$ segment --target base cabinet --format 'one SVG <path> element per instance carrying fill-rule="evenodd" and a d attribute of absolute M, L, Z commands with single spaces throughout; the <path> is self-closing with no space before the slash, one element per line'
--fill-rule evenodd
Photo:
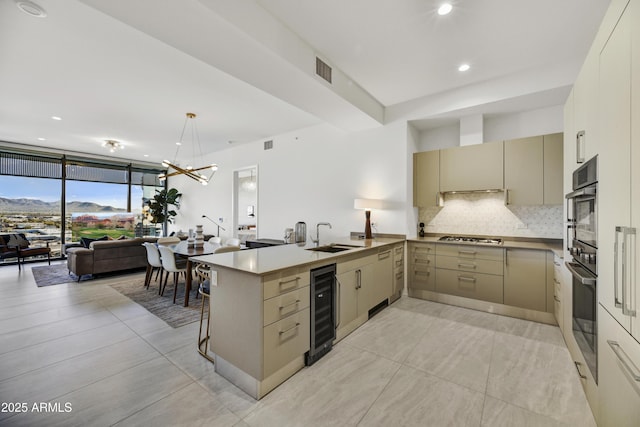
<path fill-rule="evenodd" d="M 408 242 L 408 248 L 409 258 L 408 262 L 407 283 L 408 292 L 409 296 L 416 296 L 414 291 L 435 291 L 435 243 L 430 243 Z"/>
<path fill-rule="evenodd" d="M 538 250 L 519 249 L 505 248 L 504 275 L 504 304 L 517 307 L 540 311 L 547 311 L 546 296 L 546 252 Z"/>
<path fill-rule="evenodd" d="M 599 333 L 598 340 L 599 404 L 598 425 L 604 427 L 637 427 L 640 423 L 640 344 L 617 323 L 607 310 L 599 306 L 598 317 Z"/>

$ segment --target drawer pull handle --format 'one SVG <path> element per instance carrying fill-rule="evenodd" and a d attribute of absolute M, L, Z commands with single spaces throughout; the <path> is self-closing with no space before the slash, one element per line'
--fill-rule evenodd
<path fill-rule="evenodd" d="M 416 275 L 421 275 L 430 276 L 430 272 L 428 270 L 427 272 L 423 271 L 415 270 L 414 273 Z"/>
<path fill-rule="evenodd" d="M 581 373 L 579 366 L 581 365 L 581 363 L 576 361 L 574 361 L 575 366 L 579 376 L 582 379 L 587 379 L 587 377 Z"/>
<path fill-rule="evenodd" d="M 385 259 L 390 257 L 391 253 L 391 251 L 388 251 L 378 254 L 378 259 L 381 260 Z"/>
<path fill-rule="evenodd" d="M 475 283 L 476 282 L 476 278 L 463 276 L 458 276 L 458 280 L 461 281 L 471 282 Z"/>
<path fill-rule="evenodd" d="M 556 266 L 560 267 L 561 265 L 561 264 L 554 261 L 553 264 Z"/>
<path fill-rule="evenodd" d="M 458 267 L 461 268 L 468 268 L 475 269 L 476 267 L 476 265 L 474 264 L 458 263 Z"/>
<path fill-rule="evenodd" d="M 293 305 L 297 305 L 300 301 L 301 300 L 297 299 L 296 300 L 288 304 L 281 306 L 279 306 L 279 310 L 282 310 Z"/>
<path fill-rule="evenodd" d="M 427 259 L 428 260 L 420 259 L 416 259 L 414 263 L 417 264 L 430 264 L 431 262 L 431 260 Z"/>
<path fill-rule="evenodd" d="M 282 287 L 287 284 L 294 282 L 295 282 L 295 285 L 293 286 L 297 286 L 297 281 L 301 279 L 300 277 L 296 277 L 288 280 L 282 281 L 279 282 L 279 286 Z"/>
<path fill-rule="evenodd" d="M 477 252 L 476 251 L 460 250 L 457 252 L 460 254 L 472 255 L 476 255 Z"/>
<path fill-rule="evenodd" d="M 630 375 L 636 382 L 640 382 L 640 371 L 635 365 L 629 358 L 617 341 L 607 340 L 607 342 L 611 348 L 626 370 Z"/>
<path fill-rule="evenodd" d="M 401 279 L 403 276 L 403 272 L 398 272 L 400 273 L 396 273 L 396 279 Z"/>
<path fill-rule="evenodd" d="M 396 267 L 401 267 L 402 265 L 402 260 L 398 260 L 397 262 L 396 260 Z"/>
<path fill-rule="evenodd" d="M 281 331 L 279 331 L 279 335 L 282 335 L 287 333 L 297 328 L 300 324 L 299 322 L 295 322 L 297 323 L 293 326 L 285 330 Z"/>
<path fill-rule="evenodd" d="M 554 297 L 553 297 L 555 301 L 559 303 L 561 302 L 559 298 L 558 300 L 558 297 L 554 295 Z"/>

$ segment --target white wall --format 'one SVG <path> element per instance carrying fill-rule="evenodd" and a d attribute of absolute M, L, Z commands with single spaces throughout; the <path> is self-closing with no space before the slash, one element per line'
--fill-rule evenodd
<path fill-rule="evenodd" d="M 332 223 L 333 229 L 322 228 L 321 235 L 323 242 L 348 235 L 351 231 L 364 231 L 364 212 L 353 209 L 353 199 L 358 198 L 384 199 L 395 208 L 372 212 L 372 221 L 378 225 L 377 232 L 406 234 L 407 178 L 407 150 L 406 123 L 399 122 L 378 129 L 351 133 L 341 131 L 329 125 L 320 125 L 273 137 L 273 149 L 264 151 L 262 140 L 240 145 L 211 155 L 205 160 L 215 162 L 220 166 L 218 171 L 208 186 L 202 186 L 183 177 L 174 178 L 170 183 L 184 194 L 176 223 L 170 226 L 170 230 L 186 230 L 198 223 L 203 223 L 206 234 L 216 228 L 201 216 L 205 214 L 216 220 L 222 218 L 224 228 L 231 225 L 232 188 L 233 170 L 252 165 L 258 165 L 258 204 L 257 208 L 258 238 L 282 238 L 285 228 L 294 226 L 297 221 L 306 221 L 308 233 L 315 232 L 316 223 L 326 221 Z M 234 231 L 229 228 L 221 236 L 230 238 Z"/>
<path fill-rule="evenodd" d="M 563 105 L 556 106 L 505 115 L 494 116 L 492 115 L 485 117 L 484 124 L 484 142 L 498 141 L 562 132 L 564 128 L 563 117 Z"/>
<path fill-rule="evenodd" d="M 484 117 L 483 130 L 483 142 L 488 142 L 519 138 L 540 135 L 563 132 L 563 105 L 549 107 L 516 113 L 499 115 L 493 114 Z M 420 131 L 418 151 L 428 151 L 460 146 L 460 124 L 456 124 Z"/>
<path fill-rule="evenodd" d="M 273 149 L 265 151 L 262 140 L 240 145 L 206 156 L 205 161 L 217 162 L 219 169 L 209 185 L 204 187 L 186 178 L 176 177 L 169 182 L 184 194 L 176 222 L 169 227 L 169 231 L 187 230 L 200 223 L 204 224 L 205 233 L 214 233 L 216 229 L 208 220 L 202 218 L 203 213 L 221 223 L 226 229 L 221 235 L 228 238 L 234 235 L 232 228 L 232 193 L 233 171 L 258 164 L 258 200 L 256 212 L 259 238 L 282 238 L 285 228 L 294 226 L 297 221 L 306 221 L 308 233 L 314 233 L 317 222 L 330 222 L 334 228 L 321 230 L 323 242 L 348 235 L 352 231 L 364 231 L 364 212 L 353 209 L 353 198 L 384 199 L 394 208 L 372 212 L 372 220 L 377 226 L 374 232 L 404 234 L 415 237 L 418 212 L 412 204 L 412 153 L 459 145 L 459 125 L 419 132 L 405 121 L 397 121 L 373 130 L 347 133 L 326 123 L 269 138 L 273 140 Z M 485 140 L 503 139 L 557 132 L 562 130 L 562 107 L 553 107 L 499 117 L 485 118 Z"/>

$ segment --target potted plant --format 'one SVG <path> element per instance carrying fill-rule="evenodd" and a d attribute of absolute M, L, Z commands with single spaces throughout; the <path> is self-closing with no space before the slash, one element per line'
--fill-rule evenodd
<path fill-rule="evenodd" d="M 148 214 L 152 223 L 157 224 L 162 224 L 164 229 L 166 227 L 166 223 L 172 223 L 174 218 L 177 214 L 176 210 L 169 208 L 172 206 L 179 210 L 180 204 L 180 199 L 182 195 L 176 188 L 157 190 L 153 198 L 148 201 L 149 211 L 148 209 Z"/>

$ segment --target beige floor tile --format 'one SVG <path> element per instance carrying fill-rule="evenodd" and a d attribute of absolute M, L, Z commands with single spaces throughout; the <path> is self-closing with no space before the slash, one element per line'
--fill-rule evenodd
<path fill-rule="evenodd" d="M 571 426 L 548 417 L 527 410 L 493 398 L 486 395 L 482 420 L 482 426 L 487 427 L 571 427 Z"/>
<path fill-rule="evenodd" d="M 405 364 L 441 378 L 472 389 L 481 393 L 485 392 L 492 352 L 495 332 L 461 323 L 448 320 L 432 318 L 425 326 L 426 333 L 405 360 Z"/>
<path fill-rule="evenodd" d="M 478 426 L 481 420 L 484 394 L 438 378 L 417 370 L 404 366 L 398 372 L 369 410 L 359 425 L 366 426 Z"/>

